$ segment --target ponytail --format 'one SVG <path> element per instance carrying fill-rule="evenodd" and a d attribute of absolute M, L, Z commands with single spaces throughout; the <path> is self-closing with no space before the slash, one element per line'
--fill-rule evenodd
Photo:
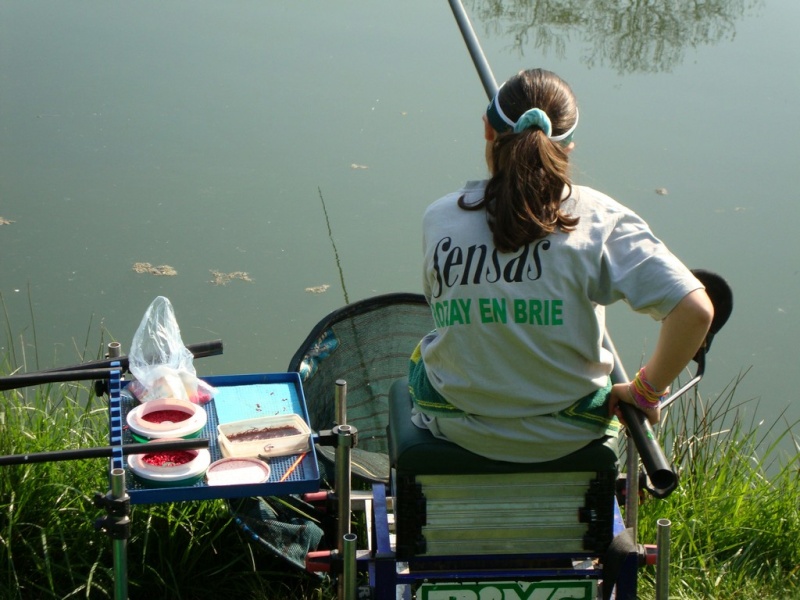
<path fill-rule="evenodd" d="M 572 191 L 566 147 L 570 142 L 578 120 L 578 113 L 573 94 L 565 82 L 552 73 L 540 69 L 522 72 L 504 84 L 488 108 L 487 117 L 495 130 L 501 129 L 495 137 L 492 149 L 492 176 L 486 187 L 484 198 L 479 203 L 466 205 L 461 198 L 458 205 L 465 210 L 477 210 L 485 207 L 495 246 L 502 252 L 513 251 L 528 243 L 547 236 L 557 230 L 568 232 L 574 230 L 579 220 L 562 211 L 561 203 Z"/>

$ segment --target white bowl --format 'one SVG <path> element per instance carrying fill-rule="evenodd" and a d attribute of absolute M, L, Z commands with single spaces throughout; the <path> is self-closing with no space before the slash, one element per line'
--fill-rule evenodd
<path fill-rule="evenodd" d="M 143 480 L 146 484 L 159 487 L 190 486 L 202 479 L 211 463 L 209 450 L 204 449 L 178 450 L 137 454 L 130 454 L 127 459 L 128 465 L 132 473 Z M 170 463 L 163 460 L 171 457 L 182 458 L 187 455 L 192 455 L 191 461 L 177 463 Z M 166 441 L 162 439 L 158 442 Z"/>
<path fill-rule="evenodd" d="M 216 486 L 265 483 L 269 478 L 271 470 L 268 464 L 260 460 L 249 458 L 224 458 L 211 464 L 206 473 L 206 481 L 209 486 Z"/>
<path fill-rule="evenodd" d="M 171 398 L 165 398 L 148 402 L 138 405 L 127 414 L 126 422 L 131 432 L 134 436 L 144 440 L 171 438 L 186 438 L 197 437 L 207 423 L 207 413 L 203 408 L 188 401 Z M 158 413 L 164 411 L 175 411 L 186 416 L 178 420 L 148 420 L 148 416 L 152 419 L 156 418 Z"/>

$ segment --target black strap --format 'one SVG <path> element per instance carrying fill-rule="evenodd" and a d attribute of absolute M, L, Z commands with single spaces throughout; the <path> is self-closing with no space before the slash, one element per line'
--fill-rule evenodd
<path fill-rule="evenodd" d="M 610 600 L 612 592 L 626 563 L 631 559 L 638 561 L 639 545 L 635 543 L 632 528 L 627 528 L 621 533 L 615 536 L 608 548 L 603 565 L 603 596 L 604 600 Z M 628 600 L 621 598 L 617 595 L 616 600 Z"/>

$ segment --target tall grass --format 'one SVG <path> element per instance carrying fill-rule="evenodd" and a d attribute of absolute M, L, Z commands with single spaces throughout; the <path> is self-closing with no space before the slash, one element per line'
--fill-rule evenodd
<path fill-rule="evenodd" d="M 83 576 L 84 567 L 91 567 L 91 572 L 102 559 L 102 546 L 93 531 L 92 521 L 85 518 L 90 491 L 102 489 L 102 469 L 90 469 L 81 461 L 3 467 L 0 476 L 0 564 L 4 565 L 0 589 L 6 589 L 7 597 L 46 597 L 46 593 L 58 590 L 74 594 L 90 590 L 95 584 L 91 576 Z M 4 418 L 0 430 L 0 454 L 6 455 L 106 445 L 97 435 L 98 410 L 89 404 L 82 408 L 75 398 L 76 390 L 64 388 L 61 396 L 48 387 L 43 389 L 34 402 L 29 402 L 24 395 L 16 392 L 4 392 L 2 411 Z"/>
<path fill-rule="evenodd" d="M 775 600 L 800 598 L 800 482 L 797 453 L 783 456 L 780 449 L 791 444 L 798 448 L 792 433 L 795 424 L 778 419 L 768 425 L 745 415 L 756 413 L 733 400 L 740 377 L 715 400 L 707 401 L 696 394 L 693 400 L 686 398 L 666 416 L 662 436 L 674 463 L 680 470 L 680 486 L 668 499 L 647 501 L 640 509 L 640 540 L 656 540 L 656 521 L 661 517 L 671 520 L 671 597 L 681 599 L 718 599 L 767 598 Z M 652 584 L 652 574 L 645 573 L 644 588 Z"/>

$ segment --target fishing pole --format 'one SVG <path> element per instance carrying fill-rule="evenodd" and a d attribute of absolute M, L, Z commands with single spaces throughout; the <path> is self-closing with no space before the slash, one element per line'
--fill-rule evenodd
<path fill-rule="evenodd" d="M 665 497 L 677 487 L 678 476 L 667 461 L 662 449 L 657 442 L 651 426 L 643 412 L 626 403 L 620 403 L 620 408 L 631 438 L 639 453 L 653 488 L 652 492 L 657 497 Z M 467 14 L 460 0 L 449 0 L 450 6 L 487 95 L 490 101 L 498 90 L 497 83 Z M 603 346 L 612 354 L 614 366 L 611 375 L 612 381 L 619 382 L 630 381 L 607 331 L 604 336 Z"/>
<path fill-rule="evenodd" d="M 129 367 L 129 359 L 127 355 L 126 355 L 82 363 L 80 365 L 54 368 L 41 371 L 41 373 L 49 373 L 61 371 L 100 368 L 108 368 L 112 361 L 119 362 L 120 367 L 123 371 L 127 371 Z M 186 349 L 192 354 L 194 358 L 201 358 L 223 354 L 223 341 L 219 340 L 215 340 L 185 345 Z"/>
<path fill-rule="evenodd" d="M 68 450 L 50 451 L 0 456 L 0 466 L 16 465 L 86 459 L 112 457 L 114 451 L 120 447 L 103 446 L 99 447 L 83 448 Z M 121 451 L 123 456 L 135 454 L 141 454 L 198 449 L 207 449 L 209 445 L 209 439 L 202 438 L 176 440 L 154 441 L 146 443 L 121 444 Z"/>
<path fill-rule="evenodd" d="M 318 191 L 322 206 L 327 227 L 329 239 L 333 248 L 334 256 L 343 292 L 345 304 L 350 304 L 348 293 L 346 287 L 344 275 L 338 251 L 333 235 L 329 217 L 324 199 L 320 187 L 318 187 Z"/>
<path fill-rule="evenodd" d="M 61 382 L 93 380 L 94 379 L 106 379 L 112 370 L 118 370 L 124 373 L 129 370 L 129 356 L 121 356 L 87 362 L 77 365 L 57 368 L 36 372 L 0 377 L 0 391 L 6 391 L 22 387 Z M 200 358 L 222 354 L 223 350 L 222 340 L 216 340 L 187 345 L 186 348 L 192 353 L 194 358 Z M 118 362 L 120 366 L 112 367 L 113 362 Z"/>
<path fill-rule="evenodd" d="M 471 56 L 486 93 L 489 99 L 493 98 L 498 89 L 497 83 L 490 66 L 487 60 L 467 14 L 460 0 L 449 0 L 450 6 Z"/>

